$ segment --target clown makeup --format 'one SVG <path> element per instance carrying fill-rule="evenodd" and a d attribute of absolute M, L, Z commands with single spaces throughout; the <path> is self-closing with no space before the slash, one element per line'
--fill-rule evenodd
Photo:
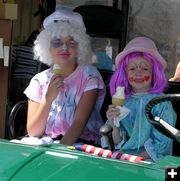
<path fill-rule="evenodd" d="M 70 39 L 65 42 L 64 42 L 60 39 L 56 38 L 58 39 L 53 39 L 51 42 L 51 47 L 54 48 L 63 48 L 61 49 L 66 50 L 70 48 L 75 48 L 77 46 L 77 42 L 76 42 L 72 39 Z"/>
<path fill-rule="evenodd" d="M 152 66 L 151 62 L 147 61 L 147 60 L 140 56 L 140 57 L 132 59 L 127 65 L 126 69 L 128 78 L 128 81 L 132 88 L 135 93 L 140 92 L 144 92 L 148 91 L 151 85 L 152 77 Z"/>
<path fill-rule="evenodd" d="M 55 38 L 51 40 L 50 51 L 50 53 L 53 59 L 53 63 L 56 63 L 61 65 L 61 67 L 64 63 L 67 67 L 67 64 L 72 64 L 72 61 L 75 65 L 77 62 L 76 63 L 77 57 L 77 50 L 78 44 L 72 37 L 66 36 L 68 37 Z"/>

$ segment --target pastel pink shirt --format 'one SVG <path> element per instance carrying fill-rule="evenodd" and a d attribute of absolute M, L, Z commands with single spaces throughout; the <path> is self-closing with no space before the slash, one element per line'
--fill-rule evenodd
<path fill-rule="evenodd" d="M 48 117 L 46 129 L 44 133 L 52 138 L 55 138 L 60 135 L 64 135 L 71 125 L 72 124 L 75 111 L 81 97 L 84 92 L 94 89 L 99 89 L 97 101 L 91 114 L 87 124 L 83 132 L 79 138 L 84 139 L 90 141 L 95 141 L 95 143 L 100 143 L 100 136 L 99 131 L 100 127 L 104 124 L 101 117 L 100 112 L 101 107 L 105 96 L 106 91 L 105 90 L 105 86 L 102 78 L 100 74 L 94 66 L 88 65 L 78 66 L 75 71 L 64 80 L 64 86 L 59 93 L 56 99 L 52 103 L 50 112 Z M 49 83 L 53 74 L 51 72 L 51 68 L 50 68 L 34 76 L 31 81 L 29 85 L 24 92 L 28 98 L 36 102 L 40 103 L 46 94 Z"/>

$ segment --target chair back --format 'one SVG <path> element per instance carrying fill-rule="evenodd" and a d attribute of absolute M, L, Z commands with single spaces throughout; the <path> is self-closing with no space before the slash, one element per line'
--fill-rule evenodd
<path fill-rule="evenodd" d="M 8 139 L 18 139 L 26 135 L 27 133 L 26 129 L 27 119 L 27 118 L 28 100 L 22 100 L 24 101 L 20 101 L 14 105 L 9 115 L 9 117 L 7 123 L 7 131 Z"/>
<path fill-rule="evenodd" d="M 74 11 L 77 12 L 82 15 L 87 31 L 88 34 L 93 37 L 108 38 L 115 38 L 119 40 L 119 51 L 123 50 L 126 44 L 126 40 L 128 21 L 129 0 L 122 0 L 121 9 L 116 8 L 118 7 L 117 3 L 113 4 L 113 6 L 97 5 L 81 5 L 75 8 Z"/>

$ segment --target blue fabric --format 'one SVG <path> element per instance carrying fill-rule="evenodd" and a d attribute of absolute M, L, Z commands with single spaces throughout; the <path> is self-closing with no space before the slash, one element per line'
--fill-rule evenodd
<path fill-rule="evenodd" d="M 95 65 L 98 69 L 113 70 L 113 64 L 112 60 L 105 52 L 101 51 L 96 51 L 97 63 Z"/>
<path fill-rule="evenodd" d="M 136 155 L 141 152 L 146 150 L 146 151 L 150 156 L 152 160 L 156 162 L 166 155 L 171 155 L 172 153 L 172 142 L 173 140 L 167 137 L 161 133 L 151 125 L 147 119 L 145 113 L 145 107 L 146 105 L 153 97 L 160 96 L 160 94 L 142 94 L 140 95 L 134 95 L 126 99 L 125 104 L 125 106 L 131 110 L 131 111 L 127 117 L 120 121 L 120 128 L 123 139 L 122 140 L 117 146 L 116 144 L 116 149 L 119 149 L 124 152 L 127 153 L 131 154 Z M 169 102 L 163 102 L 158 104 L 153 108 L 152 113 L 157 116 L 159 116 L 164 120 L 174 126 L 176 121 L 176 114 L 172 107 L 171 103 Z"/>

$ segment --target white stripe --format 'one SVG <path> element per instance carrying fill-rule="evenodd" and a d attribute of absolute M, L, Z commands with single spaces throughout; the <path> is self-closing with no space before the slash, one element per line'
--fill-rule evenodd
<path fill-rule="evenodd" d="M 94 154 L 97 155 L 98 155 L 98 154 L 102 149 L 101 148 L 97 148 L 96 150 L 95 148 Z"/>
<path fill-rule="evenodd" d="M 128 154 L 123 154 L 120 159 L 121 160 L 125 160 L 125 158 L 126 158 Z"/>
<path fill-rule="evenodd" d="M 107 155 L 111 152 L 109 150 L 105 150 L 102 155 L 102 157 L 107 157 Z"/>
<path fill-rule="evenodd" d="M 94 146 L 89 145 L 87 146 L 85 151 L 89 153 L 90 151 L 93 147 Z"/>
<path fill-rule="evenodd" d="M 137 156 L 132 155 L 129 160 L 130 162 L 134 162 L 137 157 Z"/>

